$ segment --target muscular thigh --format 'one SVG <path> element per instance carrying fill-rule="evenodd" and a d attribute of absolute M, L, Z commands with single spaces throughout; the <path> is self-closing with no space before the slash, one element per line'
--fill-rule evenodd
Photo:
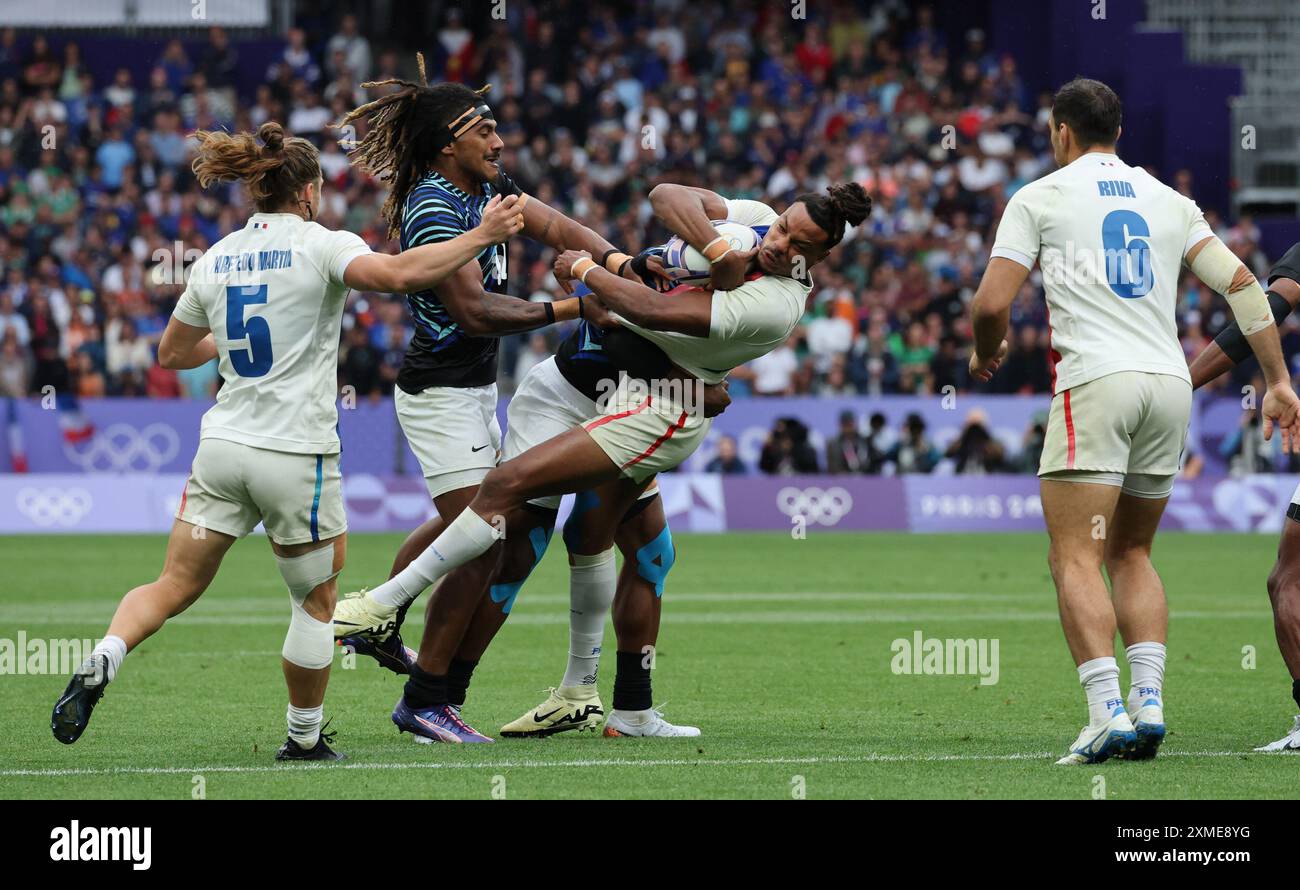
<path fill-rule="evenodd" d="M 1118 486 L 1078 482 L 1070 482 L 1041 479 L 1040 488 L 1044 517 L 1053 550 L 1059 555 L 1091 555 L 1099 561 L 1103 553 L 1106 538 L 1120 493 Z"/>

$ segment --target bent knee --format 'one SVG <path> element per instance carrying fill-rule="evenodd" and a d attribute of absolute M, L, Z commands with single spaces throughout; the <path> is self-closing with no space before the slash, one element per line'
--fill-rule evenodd
<path fill-rule="evenodd" d="M 1150 558 L 1151 548 L 1149 543 L 1120 542 L 1108 544 L 1103 561 L 1108 572 L 1112 574 L 1136 568 L 1145 568 L 1151 564 Z"/>
<path fill-rule="evenodd" d="M 332 621 L 337 602 L 337 586 L 333 579 L 312 590 L 303 603 L 303 609 L 312 617 L 319 621 L 328 622 Z"/>
<path fill-rule="evenodd" d="M 1093 572 L 1100 571 L 1102 563 L 1100 554 L 1090 551 L 1084 551 L 1073 548 L 1063 548 L 1055 546 L 1050 546 L 1048 554 L 1048 565 L 1054 579 L 1060 580 L 1064 575 L 1080 572 Z"/>
<path fill-rule="evenodd" d="M 502 510 L 524 499 L 519 496 L 525 486 L 522 474 L 509 462 L 493 469 L 484 478 L 475 497 L 477 503 L 490 509 Z"/>

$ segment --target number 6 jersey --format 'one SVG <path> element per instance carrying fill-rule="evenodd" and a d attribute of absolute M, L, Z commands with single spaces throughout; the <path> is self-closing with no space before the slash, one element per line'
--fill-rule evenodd
<path fill-rule="evenodd" d="M 338 453 L 336 394 L 341 317 L 348 288 L 342 278 L 350 261 L 371 251 L 362 239 L 352 232 L 331 230 L 290 213 L 256 213 L 243 228 L 221 239 L 192 267 L 187 287 L 172 313 L 179 322 L 212 330 L 219 357 L 219 370 L 224 382 L 215 405 L 204 415 L 200 438 L 216 438 L 274 451 L 309 454 Z"/>
<path fill-rule="evenodd" d="M 1089 152 L 1062 168 L 1020 189 L 1010 199 L 1000 222 L 991 256 L 1016 261 L 1031 269 L 1039 259 L 1050 317 L 1053 393 L 1120 371 L 1137 371 L 1173 375 L 1191 382 L 1178 336 L 1175 314 L 1181 265 L 1189 248 L 1213 234 L 1195 203 L 1139 168 L 1129 166 L 1112 153 Z"/>

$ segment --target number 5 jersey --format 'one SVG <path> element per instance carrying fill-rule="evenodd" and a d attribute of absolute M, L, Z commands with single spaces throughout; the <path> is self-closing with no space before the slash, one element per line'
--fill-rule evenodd
<path fill-rule="evenodd" d="M 220 240 L 193 266 L 187 286 L 173 313 L 181 323 L 211 329 L 216 343 L 223 386 L 214 405 L 203 417 L 201 438 L 217 438 L 269 450 L 305 454 L 331 454 L 339 452 L 337 429 L 337 368 L 342 313 L 348 289 L 342 278 L 350 261 L 371 251 L 364 241 L 352 232 L 331 230 L 290 213 L 257 213 L 239 230 Z"/>

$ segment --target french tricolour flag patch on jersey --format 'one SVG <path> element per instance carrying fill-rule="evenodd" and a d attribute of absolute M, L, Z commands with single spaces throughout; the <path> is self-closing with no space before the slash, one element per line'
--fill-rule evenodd
<path fill-rule="evenodd" d="M 255 222 L 251 225 L 255 229 L 269 229 L 269 223 L 261 222 Z"/>

